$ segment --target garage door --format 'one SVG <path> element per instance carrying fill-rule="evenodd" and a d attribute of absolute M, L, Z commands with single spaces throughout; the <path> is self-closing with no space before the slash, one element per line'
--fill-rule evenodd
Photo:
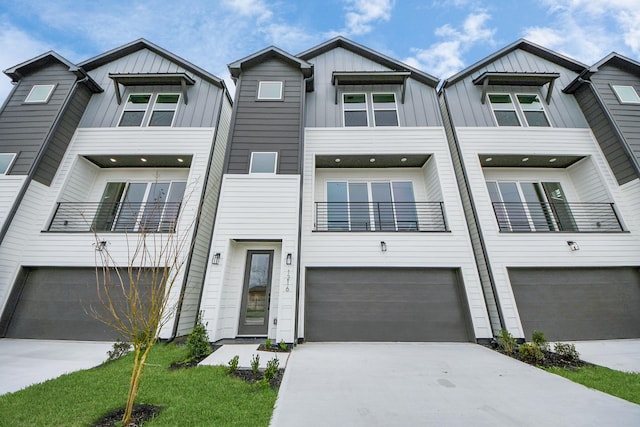
<path fill-rule="evenodd" d="M 93 306 L 97 309 L 101 307 L 98 297 L 95 272 L 95 268 L 35 268 L 27 270 L 20 294 L 10 316 L 6 336 L 13 338 L 89 340 L 110 341 L 119 337 L 113 330 L 88 314 Z"/>
<path fill-rule="evenodd" d="M 538 330 L 543 331 L 549 340 L 574 340 L 640 338 L 640 273 L 637 268 L 519 268 L 508 270 L 519 313 L 527 338 L 531 338 L 531 331 Z"/>
<path fill-rule="evenodd" d="M 305 340 L 312 341 L 469 341 L 474 338 L 470 333 L 466 304 L 456 270 L 448 269 L 361 268 L 313 268 L 306 271 L 305 302 Z"/>

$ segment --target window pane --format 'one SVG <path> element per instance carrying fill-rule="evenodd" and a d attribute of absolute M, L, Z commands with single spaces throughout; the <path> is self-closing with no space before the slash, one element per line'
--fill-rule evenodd
<path fill-rule="evenodd" d="M 92 224 L 92 230 L 99 231 L 110 231 L 117 213 L 124 190 L 127 184 L 123 182 L 109 182 L 105 188 L 98 208 Z"/>
<path fill-rule="evenodd" d="M 345 111 L 345 126 L 348 127 L 363 126 L 367 126 L 367 111 Z"/>
<path fill-rule="evenodd" d="M 614 85 L 613 88 L 621 103 L 640 103 L 640 97 L 633 86 L 618 86 Z"/>
<path fill-rule="evenodd" d="M 249 270 L 246 310 L 244 314 L 244 325 L 257 326 L 264 325 L 268 300 L 267 290 L 269 286 L 270 268 L 271 265 L 270 254 L 258 254 L 251 254 Z"/>
<path fill-rule="evenodd" d="M 543 182 L 542 185 L 550 205 L 556 221 L 561 231 L 578 231 L 578 229 L 567 201 L 564 193 L 559 182 Z"/>
<path fill-rule="evenodd" d="M 162 215 L 169 189 L 170 183 L 168 182 L 161 182 L 157 183 L 152 183 L 144 205 L 144 211 L 140 225 L 145 231 L 152 232 L 157 230 Z"/>
<path fill-rule="evenodd" d="M 520 126 L 519 120 L 515 111 L 495 111 L 495 115 L 499 126 Z"/>
<path fill-rule="evenodd" d="M 344 103 L 347 104 L 362 104 L 363 106 L 367 103 L 366 102 L 365 94 L 344 94 Z"/>
<path fill-rule="evenodd" d="M 259 83 L 258 99 L 282 99 L 282 88 L 283 82 L 267 82 L 263 81 Z"/>
<path fill-rule="evenodd" d="M 327 182 L 327 199 L 328 203 L 327 210 L 327 224 L 328 230 L 335 231 L 349 231 L 348 212 L 347 182 Z"/>
<path fill-rule="evenodd" d="M 368 194 L 368 187 L 366 183 L 349 183 L 349 201 L 350 215 L 351 231 L 366 231 L 371 230 Z"/>
<path fill-rule="evenodd" d="M 390 183 L 386 182 L 382 183 L 371 183 L 371 189 L 373 205 L 373 212 L 376 230 L 395 231 L 396 227 L 395 228 L 394 214 L 391 194 Z"/>
<path fill-rule="evenodd" d="M 145 111 L 125 111 L 122 116 L 119 126 L 140 126 L 144 117 Z"/>
<path fill-rule="evenodd" d="M 177 104 L 179 99 L 179 95 L 177 94 L 159 94 L 156 101 L 156 106 L 159 106 L 159 104 Z M 168 108 L 171 105 L 167 105 Z"/>
<path fill-rule="evenodd" d="M 149 122 L 149 126 L 171 126 L 174 114 L 174 111 L 154 111 Z"/>
<path fill-rule="evenodd" d="M 519 231 L 530 231 L 529 223 L 525 209 L 519 194 L 517 185 L 513 182 L 500 182 L 498 184 L 502 198 L 504 202 L 507 213 L 512 230 Z"/>
<path fill-rule="evenodd" d="M 148 104 L 150 100 L 151 95 L 147 94 L 134 94 L 130 95 L 128 100 L 128 104 Z"/>
<path fill-rule="evenodd" d="M 413 187 L 411 182 L 392 182 L 394 203 L 395 201 L 396 218 L 398 230 L 414 231 L 419 229 L 418 219 L 417 214 L 414 196 Z M 441 226 L 443 224 L 437 224 Z"/>
<path fill-rule="evenodd" d="M 28 103 L 47 102 L 55 86 L 56 85 L 34 85 L 30 92 L 25 100 Z"/>
<path fill-rule="evenodd" d="M 517 95 L 518 101 L 524 110 L 528 110 L 530 109 L 537 110 L 542 109 L 542 106 L 539 100 L 537 95 L 533 94 L 529 94 L 523 95 Z"/>
<path fill-rule="evenodd" d="M 137 227 L 138 217 L 143 205 L 144 198 L 147 187 L 147 183 L 132 183 L 128 186 L 126 195 L 120 207 L 119 217 L 113 230 L 122 232 L 127 231 L 134 231 Z"/>
<path fill-rule="evenodd" d="M 524 111 L 525 117 L 529 126 L 534 127 L 549 127 L 549 123 L 543 111 Z"/>
<path fill-rule="evenodd" d="M 7 171 L 12 162 L 15 155 L 15 154 L 11 153 L 9 154 L 0 154 L 0 174 L 6 174 Z"/>
<path fill-rule="evenodd" d="M 374 111 L 375 122 L 376 126 L 398 126 L 398 121 L 396 111 L 392 109 L 392 111 Z"/>
<path fill-rule="evenodd" d="M 507 94 L 489 94 L 488 96 L 491 103 L 492 104 L 512 104 L 511 99 L 509 95 Z"/>
<path fill-rule="evenodd" d="M 175 228 L 180 209 L 180 207 L 186 188 L 186 182 L 180 181 L 176 182 L 172 182 L 170 187 L 168 196 L 167 196 L 162 218 L 158 231 L 165 232 L 172 232 Z"/>
<path fill-rule="evenodd" d="M 374 94 L 372 95 L 373 99 L 373 102 L 377 104 L 382 103 L 387 103 L 391 105 L 393 107 L 395 107 L 395 98 L 394 94 Z"/>
<path fill-rule="evenodd" d="M 554 230 L 554 226 L 549 206 L 546 202 L 538 183 L 519 183 L 524 197 L 527 204 L 527 208 L 535 229 L 538 231 L 545 231 Z"/>
<path fill-rule="evenodd" d="M 251 173 L 276 173 L 276 160 L 277 156 L 276 153 L 252 153 L 251 166 Z"/>

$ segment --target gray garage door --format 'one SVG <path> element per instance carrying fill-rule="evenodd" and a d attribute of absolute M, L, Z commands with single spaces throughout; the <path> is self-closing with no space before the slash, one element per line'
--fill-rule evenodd
<path fill-rule="evenodd" d="M 469 341 L 473 339 L 468 320 L 468 309 L 456 270 L 444 269 L 366 268 L 313 268 L 306 271 L 305 304 L 305 339 L 309 341 Z"/>
<path fill-rule="evenodd" d="M 515 268 L 508 271 L 526 337 L 530 339 L 532 330 L 541 330 L 549 340 L 574 340 L 640 338 L 640 273 L 637 268 Z"/>
<path fill-rule="evenodd" d="M 92 307 L 98 309 L 102 306 L 98 298 L 95 269 L 91 268 L 35 268 L 26 270 L 26 275 L 12 312 L 8 314 L 8 326 L 6 336 L 13 338 L 89 340 L 110 341 L 119 337 L 112 329 L 90 315 Z"/>

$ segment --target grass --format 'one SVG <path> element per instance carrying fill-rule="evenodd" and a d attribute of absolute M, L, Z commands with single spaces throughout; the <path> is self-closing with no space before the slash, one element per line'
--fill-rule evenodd
<path fill-rule="evenodd" d="M 640 404 L 640 373 L 631 373 L 618 371 L 599 366 L 586 366 L 576 369 L 570 369 L 554 367 L 544 368 L 550 372 L 556 374 L 586 386 L 618 397 L 636 404 Z"/>
<path fill-rule="evenodd" d="M 152 350 L 143 374 L 136 403 L 145 403 L 161 406 L 162 410 L 157 418 L 144 424 L 146 426 L 198 426 L 205 425 L 228 426 L 268 426 L 278 391 L 253 385 L 227 375 L 225 367 L 211 367 L 207 366 L 169 371 L 168 367 L 171 363 L 185 358 L 187 351 L 183 346 L 157 344 Z M 70 374 L 12 393 L 0 396 L 0 426 L 88 426 L 109 412 L 123 407 L 126 402 L 132 360 L 130 355 L 114 362 L 107 363 L 95 368 Z"/>

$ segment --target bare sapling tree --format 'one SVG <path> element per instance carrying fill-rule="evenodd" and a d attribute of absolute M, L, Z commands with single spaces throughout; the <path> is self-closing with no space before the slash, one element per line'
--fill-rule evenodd
<path fill-rule="evenodd" d="M 99 304 L 91 309 L 92 316 L 112 328 L 122 340 L 131 343 L 134 355 L 127 402 L 122 420 L 123 425 L 129 425 L 143 370 L 151 349 L 157 341 L 161 329 L 174 315 L 180 296 L 179 289 L 174 289 L 188 257 L 193 229 L 197 215 L 185 225 L 182 220 L 185 213 L 178 203 L 173 208 L 162 202 L 154 202 L 139 206 L 120 206 L 120 210 L 129 209 L 133 212 L 125 215 L 136 220 L 129 222 L 124 230 L 113 229 L 124 233 L 126 244 L 126 260 L 122 253 L 123 247 L 111 250 L 107 241 L 94 230 L 96 250 L 96 279 Z M 181 206 L 185 206 L 189 197 L 185 197 Z"/>

